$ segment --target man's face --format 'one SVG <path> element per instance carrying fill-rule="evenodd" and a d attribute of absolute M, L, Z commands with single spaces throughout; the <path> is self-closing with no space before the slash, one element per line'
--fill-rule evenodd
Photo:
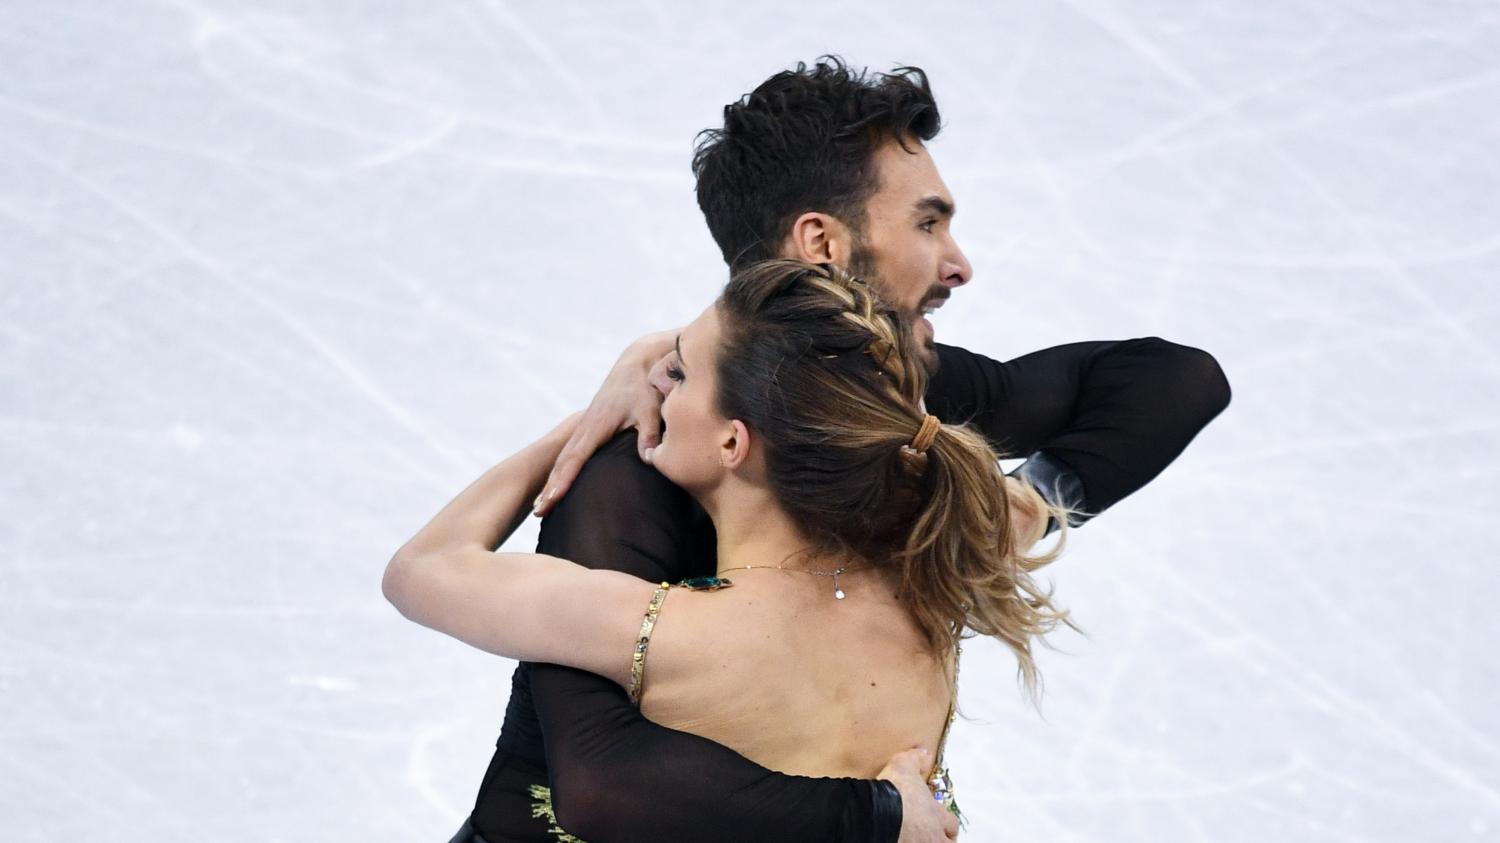
<path fill-rule="evenodd" d="M 906 149 L 893 139 L 877 149 L 875 156 L 877 188 L 867 201 L 863 237 L 853 244 L 848 270 L 870 282 L 888 302 L 912 319 L 917 346 L 929 371 L 936 368 L 933 325 L 922 312 L 943 305 L 953 289 L 968 282 L 973 270 L 950 232 L 955 203 L 924 144 L 908 139 Z"/>

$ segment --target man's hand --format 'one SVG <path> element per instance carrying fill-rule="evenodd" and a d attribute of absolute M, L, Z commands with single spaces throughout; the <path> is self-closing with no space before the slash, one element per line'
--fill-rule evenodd
<path fill-rule="evenodd" d="M 1015 547 L 1023 553 L 1044 537 L 1049 515 L 1046 501 L 1027 481 L 1015 476 L 1006 476 L 1004 480 L 1009 501 L 1011 528 L 1015 537 Z"/>
<path fill-rule="evenodd" d="M 959 832 L 958 818 L 935 799 L 923 777 L 923 772 L 932 762 L 930 754 L 926 749 L 911 749 L 895 755 L 876 778 L 889 781 L 896 786 L 902 797 L 902 823 L 898 843 L 944 843 L 948 840 L 956 840 Z"/>
<path fill-rule="evenodd" d="M 545 516 L 567 492 L 589 458 L 616 434 L 633 427 L 638 431 L 638 451 L 645 461 L 645 451 L 659 444 L 663 395 L 653 384 L 657 370 L 665 367 L 665 357 L 673 347 L 678 331 L 674 330 L 645 336 L 630 345 L 616 363 L 561 451 L 535 504 L 534 511 L 538 517 Z"/>

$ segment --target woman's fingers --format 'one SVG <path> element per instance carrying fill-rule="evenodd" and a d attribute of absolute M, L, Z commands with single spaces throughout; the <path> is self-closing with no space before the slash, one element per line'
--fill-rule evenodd
<path fill-rule="evenodd" d="M 596 400 L 583 415 L 571 437 L 560 452 L 540 495 L 534 502 L 534 512 L 539 518 L 547 515 L 566 494 L 590 457 L 618 433 L 634 425 L 638 431 L 637 453 L 644 462 L 651 462 L 647 452 L 660 443 L 662 394 L 648 385 L 646 389 L 638 392 L 636 402 L 628 412 L 622 412 L 612 402 Z"/>
<path fill-rule="evenodd" d="M 579 470 L 566 462 L 566 449 L 572 446 L 571 438 L 545 482 L 542 492 L 538 494 L 533 503 L 534 516 L 543 517 L 551 511 L 554 501 L 564 494 Z"/>
<path fill-rule="evenodd" d="M 661 421 L 660 402 L 642 403 L 639 409 L 637 425 L 638 437 L 637 445 L 639 457 L 645 462 L 651 463 L 650 453 L 660 442 Z"/>

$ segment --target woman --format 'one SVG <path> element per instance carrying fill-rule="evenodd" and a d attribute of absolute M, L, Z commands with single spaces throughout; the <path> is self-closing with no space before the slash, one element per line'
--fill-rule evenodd
<path fill-rule="evenodd" d="M 921 407 L 926 377 L 906 324 L 862 283 L 831 267 L 770 260 L 737 273 L 716 303 L 682 332 L 662 413 L 666 431 L 649 461 L 694 497 L 715 522 L 719 575 L 676 589 L 546 556 L 492 552 L 518 524 L 569 434 L 571 421 L 477 480 L 396 553 L 385 574 L 385 593 L 407 617 L 501 656 L 573 666 L 608 677 L 628 689 L 651 720 L 723 743 L 766 767 L 794 774 L 870 778 L 899 751 L 922 746 L 936 762 L 930 778 L 939 798 L 948 798 L 940 757 L 953 707 L 958 640 L 966 630 L 998 637 L 1014 650 L 1026 689 L 1037 686 L 1030 641 L 1066 619 L 1028 575 L 1057 554 L 1026 555 L 1053 512 L 1022 484 L 1008 485 L 986 440 L 964 427 L 943 425 Z"/>

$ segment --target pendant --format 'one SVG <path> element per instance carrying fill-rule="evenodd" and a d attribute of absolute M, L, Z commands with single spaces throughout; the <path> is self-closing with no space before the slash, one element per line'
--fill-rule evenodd
<path fill-rule="evenodd" d="M 841 600 L 845 599 L 845 592 L 840 588 L 836 588 L 835 593 L 836 599 Z"/>

